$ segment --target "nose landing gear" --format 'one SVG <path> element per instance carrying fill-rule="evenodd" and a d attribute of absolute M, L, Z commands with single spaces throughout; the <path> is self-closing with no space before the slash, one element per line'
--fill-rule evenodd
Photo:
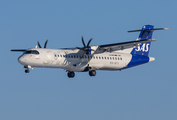
<path fill-rule="evenodd" d="M 29 73 L 31 71 L 28 69 L 24 71 L 26 72 L 24 73 Z"/>
<path fill-rule="evenodd" d="M 25 73 L 29 73 L 30 72 L 29 68 L 30 68 L 34 69 L 30 66 L 24 66 L 25 69 L 26 67 Z"/>

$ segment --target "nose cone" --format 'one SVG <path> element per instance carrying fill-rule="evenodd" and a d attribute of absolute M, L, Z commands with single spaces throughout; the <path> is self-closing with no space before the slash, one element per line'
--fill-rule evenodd
<path fill-rule="evenodd" d="M 23 56 L 21 56 L 18 58 L 18 62 L 23 65 L 24 65 L 24 64 L 26 60 Z"/>

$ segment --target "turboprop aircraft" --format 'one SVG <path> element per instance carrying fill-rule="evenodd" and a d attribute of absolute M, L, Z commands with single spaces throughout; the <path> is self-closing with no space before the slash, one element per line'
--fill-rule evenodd
<path fill-rule="evenodd" d="M 153 25 L 144 25 L 141 30 L 137 30 L 127 31 L 130 32 L 140 32 L 139 37 L 134 41 L 110 44 L 90 46 L 90 44 L 92 40 L 92 37 L 86 45 L 82 36 L 82 39 L 83 47 L 70 48 L 52 49 L 47 49 L 46 47 L 48 40 L 45 43 L 44 48 L 42 48 L 38 40 L 38 44 L 39 48 L 21 49 L 12 49 L 11 51 L 23 52 L 23 54 L 18 58 L 18 62 L 24 66 L 25 69 L 26 67 L 25 73 L 30 73 L 29 68 L 37 67 L 52 68 L 60 68 L 65 70 L 68 72 L 67 74 L 69 78 L 73 78 L 75 75 L 74 71 L 75 72 L 89 72 L 90 77 L 91 76 L 95 76 L 96 74 L 96 70 L 120 70 L 125 69 L 146 63 L 151 62 L 155 60 L 155 58 L 151 57 L 148 56 L 150 48 L 151 42 L 156 41 L 156 40 L 152 38 L 153 31 L 158 30 L 164 30 L 169 28 L 156 28 L 155 29 Z"/>

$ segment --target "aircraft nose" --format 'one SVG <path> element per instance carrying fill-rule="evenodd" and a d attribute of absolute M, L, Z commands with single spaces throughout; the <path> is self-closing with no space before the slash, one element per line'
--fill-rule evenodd
<path fill-rule="evenodd" d="M 23 65 L 25 63 L 26 59 L 22 56 L 21 55 L 18 59 L 18 62 Z"/>

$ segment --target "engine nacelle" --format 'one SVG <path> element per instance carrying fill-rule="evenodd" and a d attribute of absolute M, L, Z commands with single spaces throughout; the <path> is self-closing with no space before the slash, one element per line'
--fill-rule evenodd
<path fill-rule="evenodd" d="M 98 47 L 99 46 L 89 46 L 90 51 L 89 49 L 89 55 L 90 55 L 94 54 Z"/>

